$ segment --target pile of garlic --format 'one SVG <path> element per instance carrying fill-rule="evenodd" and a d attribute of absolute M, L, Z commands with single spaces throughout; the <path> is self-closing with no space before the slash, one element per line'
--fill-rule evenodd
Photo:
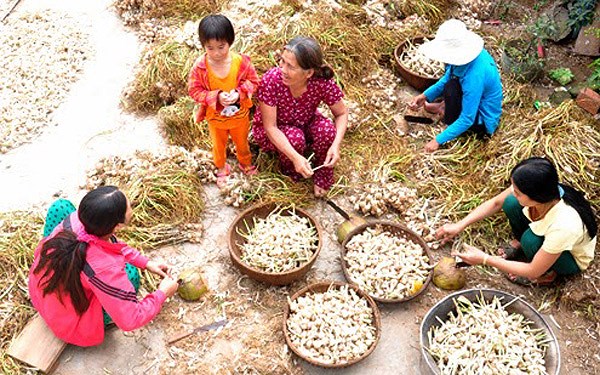
<path fill-rule="evenodd" d="M 286 209 L 278 208 L 272 212 L 265 218 L 253 218 L 252 224 L 246 223 L 248 233 L 237 232 L 246 240 L 240 247 L 242 251 L 241 261 L 256 269 L 269 273 L 278 273 L 293 270 L 308 262 L 317 250 L 319 237 L 316 228 L 307 217 L 297 215 L 293 209 Z"/>
<path fill-rule="evenodd" d="M 331 287 L 325 292 L 319 293 L 308 293 L 293 300 L 289 300 L 290 314 L 286 322 L 289 338 L 299 353 L 308 358 L 326 364 L 344 364 L 363 355 L 376 343 L 377 334 L 374 313 L 367 300 L 359 296 L 356 291 L 347 286 Z"/>
<path fill-rule="evenodd" d="M 378 217 L 386 213 L 392 208 L 400 212 L 404 212 L 415 200 L 417 196 L 416 190 L 405 186 L 402 182 L 380 181 L 362 185 L 356 192 L 349 197 L 350 202 L 354 205 L 354 210 L 365 214 L 369 214 Z"/>
<path fill-rule="evenodd" d="M 369 92 L 369 104 L 373 105 L 377 109 L 386 112 L 392 112 L 395 108 L 398 97 L 398 88 L 401 80 L 395 76 L 389 69 L 378 68 L 375 72 L 368 76 L 361 79 L 361 82 L 365 85 Z"/>
<path fill-rule="evenodd" d="M 97 163 L 95 167 L 87 172 L 87 183 L 81 187 L 90 190 L 102 185 L 113 184 L 117 184 L 121 186 L 128 184 L 139 177 L 141 172 L 146 176 L 150 176 L 166 164 L 173 164 L 179 167 L 183 170 L 197 174 L 202 182 L 205 183 L 216 181 L 214 163 L 213 165 L 211 153 L 207 151 L 199 149 L 195 149 L 191 152 L 179 146 L 172 146 L 167 148 L 164 152 L 157 154 L 147 150 L 135 152 L 133 156 L 128 157 L 112 156 L 102 159 Z"/>
<path fill-rule="evenodd" d="M 388 232 L 379 227 L 368 227 L 365 231 L 352 237 L 346 245 L 346 252 L 344 259 L 347 274 L 359 287 L 373 297 L 385 299 L 404 299 L 418 292 L 424 284 L 431 271 L 429 259 L 421 246 L 408 238 Z"/>
<path fill-rule="evenodd" d="M 432 326 L 428 333 L 429 346 L 427 350 L 435 359 L 441 374 L 547 374 L 544 357 L 545 353 L 544 344 L 548 339 L 543 330 L 531 328 L 532 323 L 521 314 L 508 312 L 496 296 L 489 302 L 480 297 L 475 303 L 460 295 L 454 302 L 458 311 L 450 313 L 448 318 L 439 326 Z"/>

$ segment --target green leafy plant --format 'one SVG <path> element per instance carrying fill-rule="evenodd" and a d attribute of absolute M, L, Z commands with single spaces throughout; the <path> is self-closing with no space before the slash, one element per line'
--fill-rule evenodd
<path fill-rule="evenodd" d="M 598 58 L 592 62 L 589 66 L 593 70 L 592 74 L 588 77 L 587 82 L 588 86 L 594 90 L 599 91 L 600 89 L 600 58 Z"/>
<path fill-rule="evenodd" d="M 536 51 L 536 40 L 514 39 L 504 42 L 503 47 L 502 64 L 503 68 L 512 73 L 519 82 L 533 82 L 543 74 L 544 61 L 538 57 Z"/>
<path fill-rule="evenodd" d="M 566 85 L 572 81 L 574 77 L 573 73 L 572 72 L 569 68 L 556 68 L 558 69 L 551 70 L 549 73 L 549 77 L 557 82 L 561 85 Z"/>
<path fill-rule="evenodd" d="M 569 12 L 569 17 L 568 24 L 572 29 L 575 36 L 582 27 L 591 23 L 593 19 L 594 15 L 594 9 L 599 0 L 573 0 L 567 2 L 567 8 Z"/>

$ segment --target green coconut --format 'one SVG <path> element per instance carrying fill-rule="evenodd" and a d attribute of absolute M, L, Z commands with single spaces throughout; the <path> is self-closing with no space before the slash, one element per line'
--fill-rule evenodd
<path fill-rule="evenodd" d="M 434 268 L 433 283 L 438 287 L 445 290 L 455 290 L 463 288 L 466 283 L 466 277 L 463 269 L 456 268 L 456 260 L 451 257 L 443 257 Z"/>
<path fill-rule="evenodd" d="M 192 269 L 187 269 L 181 272 L 179 276 L 180 284 L 178 288 L 178 293 L 181 298 L 187 301 L 195 301 L 199 300 L 202 296 L 208 292 L 208 287 L 203 275 L 199 268 L 190 268 Z"/>
<path fill-rule="evenodd" d="M 364 218 L 357 216 L 350 216 L 349 220 L 344 221 L 338 228 L 336 233 L 339 244 L 343 242 L 351 231 L 362 224 L 366 224 L 368 222 Z"/>

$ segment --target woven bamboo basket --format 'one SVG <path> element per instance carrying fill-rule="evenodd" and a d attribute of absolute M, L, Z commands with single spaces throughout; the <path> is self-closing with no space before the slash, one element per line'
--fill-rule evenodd
<path fill-rule="evenodd" d="M 358 295 L 366 300 L 373 311 L 374 323 L 376 331 L 376 335 L 375 342 L 371 345 L 367 351 L 360 356 L 346 362 L 334 364 L 326 363 L 309 357 L 302 354 L 295 345 L 291 341 L 287 327 L 287 323 L 290 313 L 290 308 L 289 303 L 285 305 L 283 321 L 283 330 L 286 342 L 290 349 L 301 358 L 310 363 L 317 366 L 327 368 L 342 368 L 350 366 L 363 360 L 371 354 L 379 342 L 381 335 L 381 315 L 377 305 L 371 297 L 355 286 L 351 284 L 333 281 L 325 281 L 312 284 L 305 287 L 294 294 L 289 300 L 294 301 L 300 297 L 310 293 L 319 293 L 326 292 L 330 287 L 339 288 L 343 286 L 347 286 L 355 290 Z"/>
<path fill-rule="evenodd" d="M 230 256 L 233 263 L 242 273 L 255 280 L 274 285 L 287 285 L 305 276 L 314 263 L 321 249 L 323 241 L 322 236 L 323 231 L 320 225 L 313 216 L 304 210 L 299 208 L 294 208 L 294 212 L 299 216 L 308 218 L 312 226 L 316 228 L 318 236 L 318 241 L 317 248 L 313 255 L 308 261 L 299 267 L 289 271 L 278 273 L 268 273 L 250 266 L 241 260 L 242 250 L 240 246 L 246 241 L 241 234 L 247 231 L 246 225 L 251 231 L 254 218 L 265 218 L 272 212 L 279 207 L 273 203 L 265 203 L 252 206 L 242 212 L 235 218 L 228 231 L 228 239 Z M 282 215 L 291 212 L 291 209 L 283 209 Z"/>
<path fill-rule="evenodd" d="M 396 47 L 394 51 L 394 55 L 396 63 L 396 68 L 401 77 L 412 87 L 420 91 L 424 91 L 437 82 L 439 78 L 433 78 L 424 76 L 406 67 L 402 62 L 400 58 L 405 48 L 409 45 L 409 41 L 407 40 Z M 410 40 L 413 45 L 419 45 L 423 43 L 424 37 L 417 37 Z"/>
<path fill-rule="evenodd" d="M 346 246 L 353 236 L 361 233 L 368 228 L 379 226 L 385 231 L 389 232 L 396 236 L 404 237 L 420 245 L 423 250 L 423 253 L 428 257 L 431 268 L 428 276 L 419 291 L 405 298 L 391 299 L 382 298 L 370 295 L 375 301 L 383 303 L 397 303 L 406 302 L 415 298 L 422 294 L 427 288 L 431 282 L 433 275 L 433 262 L 430 251 L 425 241 L 418 234 L 399 223 L 388 221 L 374 221 L 359 226 L 352 230 L 348 235 L 342 244 L 341 256 L 342 270 L 347 281 L 352 284 L 358 287 L 358 283 L 350 276 L 347 269 L 348 267 L 345 257 L 347 250 Z"/>

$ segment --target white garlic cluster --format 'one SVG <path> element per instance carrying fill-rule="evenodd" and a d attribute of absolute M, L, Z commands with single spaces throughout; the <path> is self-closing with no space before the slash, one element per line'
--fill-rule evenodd
<path fill-rule="evenodd" d="M 392 300 L 410 297 L 420 291 L 431 271 L 429 259 L 421 246 L 417 243 L 406 237 L 388 232 L 379 227 L 368 227 L 365 231 L 352 237 L 346 245 L 346 253 L 344 257 L 347 266 L 346 270 L 351 279 L 363 290 L 373 297 Z"/>
<path fill-rule="evenodd" d="M 379 68 L 379 69 L 370 75 L 361 79 L 361 83 L 365 84 L 370 93 L 369 100 L 370 104 L 377 108 L 379 110 L 391 112 L 395 106 L 398 99 L 397 91 L 399 86 L 399 79 L 388 69 Z"/>
<path fill-rule="evenodd" d="M 286 325 L 291 342 L 300 353 L 306 357 L 327 364 L 343 364 L 361 356 L 365 353 L 375 344 L 377 336 L 374 313 L 367 300 L 361 297 L 351 288 L 344 286 L 337 288 L 332 286 L 328 291 L 320 293 L 307 293 L 293 301 L 289 300 L 290 312 Z"/>
<path fill-rule="evenodd" d="M 270 213 L 266 218 L 254 218 L 251 226 L 247 224 L 249 228 L 249 233 L 240 233 L 245 240 L 240 246 L 242 252 L 241 261 L 252 267 L 268 273 L 279 273 L 293 270 L 300 267 L 311 259 L 318 247 L 318 233 L 307 217 L 297 215 L 293 210 L 284 210 L 280 208 Z"/>
<path fill-rule="evenodd" d="M 135 180 L 140 178 L 140 173 L 144 176 L 151 176 L 166 164 L 173 164 L 188 172 L 197 173 L 202 182 L 211 182 L 216 180 L 215 174 L 215 170 L 210 152 L 204 150 L 196 149 L 190 152 L 182 147 L 176 146 L 172 146 L 167 148 L 164 152 L 157 154 L 150 151 L 136 151 L 134 155 L 129 157 L 113 156 L 102 159 L 97 163 L 95 167 L 87 172 L 87 179 L 86 184 L 81 187 L 89 190 L 102 185 L 111 184 L 125 185 Z"/>
<path fill-rule="evenodd" d="M 479 297 L 477 301 L 472 302 L 461 296 L 454 301 L 458 311 L 450 314 L 448 318 L 439 326 L 432 326 L 428 333 L 429 343 L 428 351 L 436 361 L 441 374 L 535 374 L 539 375 L 546 374 L 544 342 L 547 338 L 543 331 L 531 327 L 532 322 L 526 320 L 523 315 L 506 311 L 498 296 L 488 302 Z"/>
<path fill-rule="evenodd" d="M 410 206 L 417 196 L 416 190 L 405 186 L 400 182 L 381 181 L 363 185 L 356 193 L 351 195 L 349 199 L 354 206 L 354 210 L 365 214 L 369 214 L 378 217 L 388 212 L 390 207 L 402 213 L 406 208 Z"/>

